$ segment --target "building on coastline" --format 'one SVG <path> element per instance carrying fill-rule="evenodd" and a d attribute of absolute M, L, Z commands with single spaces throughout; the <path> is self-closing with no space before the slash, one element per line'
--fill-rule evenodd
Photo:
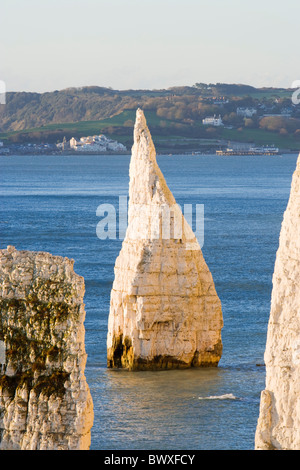
<path fill-rule="evenodd" d="M 4 144 L 1 140 L 0 143 L 0 155 L 5 155 L 10 153 L 10 151 L 8 147 L 4 145 Z"/>
<path fill-rule="evenodd" d="M 206 118 L 202 120 L 203 125 L 207 125 L 219 127 L 217 126 L 223 126 L 223 124 L 220 114 L 219 117 L 215 117 L 217 116 L 215 115 L 212 117 L 206 117 Z"/>
<path fill-rule="evenodd" d="M 79 152 L 122 152 L 127 151 L 126 147 L 121 143 L 108 138 L 102 134 L 100 135 L 96 135 L 92 136 L 82 137 L 77 141 L 73 136 L 70 140 L 70 148 Z"/>

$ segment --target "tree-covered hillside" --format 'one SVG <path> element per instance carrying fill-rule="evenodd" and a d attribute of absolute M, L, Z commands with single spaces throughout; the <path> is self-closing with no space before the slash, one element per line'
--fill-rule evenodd
<path fill-rule="evenodd" d="M 132 130 L 135 110 L 139 107 L 143 108 L 154 136 L 158 139 L 160 146 L 165 139 L 172 140 L 178 138 L 210 140 L 227 140 L 265 144 L 273 144 L 287 148 L 296 149 L 300 147 L 300 105 L 294 105 L 291 99 L 293 91 L 285 89 L 264 88 L 258 89 L 247 85 L 225 84 L 210 84 L 198 83 L 191 87 L 174 87 L 163 90 L 113 90 L 109 88 L 95 87 L 72 88 L 59 91 L 43 93 L 12 92 L 7 94 L 6 105 L 0 105 L 0 138 L 12 142 L 33 142 L 42 141 L 57 142 L 64 137 L 68 138 L 101 133 L 107 133 L 130 146 L 132 139 Z M 203 119 L 214 115 L 222 118 L 222 126 L 203 125 Z"/>

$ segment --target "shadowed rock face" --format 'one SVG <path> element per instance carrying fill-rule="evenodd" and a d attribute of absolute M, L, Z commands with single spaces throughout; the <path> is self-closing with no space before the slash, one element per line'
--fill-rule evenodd
<path fill-rule="evenodd" d="M 194 366 L 217 366 L 222 354 L 221 330 L 223 325 L 221 304 L 216 292 L 211 274 L 206 264 L 196 237 L 184 218 L 157 164 L 155 149 L 142 110 L 137 110 L 130 170 L 129 202 L 128 213 L 128 227 L 121 251 L 115 263 L 115 277 L 111 293 L 111 300 L 108 326 L 107 349 L 108 367 L 135 370 L 182 368 Z"/>
<path fill-rule="evenodd" d="M 278 449 L 287 450 L 300 450 L 300 444 L 300 156 L 299 156 L 296 170 L 293 176 L 290 197 L 281 228 L 279 247 L 274 268 L 272 298 L 265 354 L 266 374 L 266 387 L 261 395 L 260 410 L 255 439 L 255 449 L 260 450 Z"/>
<path fill-rule="evenodd" d="M 84 292 L 84 279 L 73 272 L 73 260 L 41 252 L 18 251 L 9 246 L 6 250 L 0 250 L 0 340 L 5 349 L 4 363 L 0 367 L 0 449 L 38 450 L 42 449 L 55 450 L 89 449 L 90 443 L 90 432 L 93 422 L 93 407 L 91 395 L 84 374 L 86 356 L 84 342 L 84 323 L 85 313 L 83 300 Z"/>

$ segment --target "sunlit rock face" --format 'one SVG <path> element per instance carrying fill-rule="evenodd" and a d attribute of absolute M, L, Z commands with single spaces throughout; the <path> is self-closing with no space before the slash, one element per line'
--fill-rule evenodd
<path fill-rule="evenodd" d="M 84 324 L 85 312 L 83 298 L 85 289 L 83 278 L 74 273 L 72 260 L 41 252 L 17 251 L 13 246 L 0 251 L 0 341 L 5 350 L 1 351 L 0 380 L 0 449 L 41 450 L 67 450 L 88 449 L 90 445 L 93 420 L 93 405 L 91 395 L 84 374 L 86 359 L 84 340 L 85 335 Z"/>
<path fill-rule="evenodd" d="M 143 112 L 139 109 L 136 114 L 130 172 L 128 219 L 128 226 L 121 250 L 115 264 L 115 277 L 112 289 L 108 327 L 107 348 L 108 367 L 136 370 L 183 368 L 194 366 L 217 366 L 222 353 L 221 331 L 223 324 L 221 304 L 216 292 L 212 276 L 205 262 L 198 242 L 191 228 L 187 223 L 169 188 L 157 164 L 155 148 Z"/>
<path fill-rule="evenodd" d="M 260 450 L 276 449 L 289 450 L 300 450 L 300 444 L 300 156 L 299 156 L 296 170 L 293 176 L 290 197 L 281 228 L 279 247 L 276 258 L 273 279 L 273 288 L 265 354 L 266 374 L 266 387 L 261 395 L 260 410 L 255 439 L 255 449 Z"/>

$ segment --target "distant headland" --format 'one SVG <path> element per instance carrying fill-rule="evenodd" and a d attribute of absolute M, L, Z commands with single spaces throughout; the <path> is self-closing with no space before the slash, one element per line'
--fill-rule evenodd
<path fill-rule="evenodd" d="M 144 109 L 147 113 L 149 127 L 155 140 L 158 153 L 183 153 L 188 152 L 211 153 L 227 148 L 229 142 L 249 145 L 278 147 L 282 152 L 298 151 L 300 147 L 300 106 L 293 99 L 296 90 L 281 88 L 258 88 L 241 84 L 211 84 L 197 83 L 193 86 L 184 86 L 158 90 L 115 90 L 108 88 L 93 86 L 67 89 L 44 93 L 20 92 L 9 92 L 6 96 L 6 104 L 0 105 L 0 139 L 3 143 L 2 153 L 11 146 L 22 146 L 26 149 L 33 150 L 35 145 L 44 153 L 51 153 L 58 143 L 67 142 L 74 138 L 79 141 L 83 137 L 103 134 L 108 138 L 123 145 L 129 152 L 133 143 L 132 131 L 137 107 Z"/>

